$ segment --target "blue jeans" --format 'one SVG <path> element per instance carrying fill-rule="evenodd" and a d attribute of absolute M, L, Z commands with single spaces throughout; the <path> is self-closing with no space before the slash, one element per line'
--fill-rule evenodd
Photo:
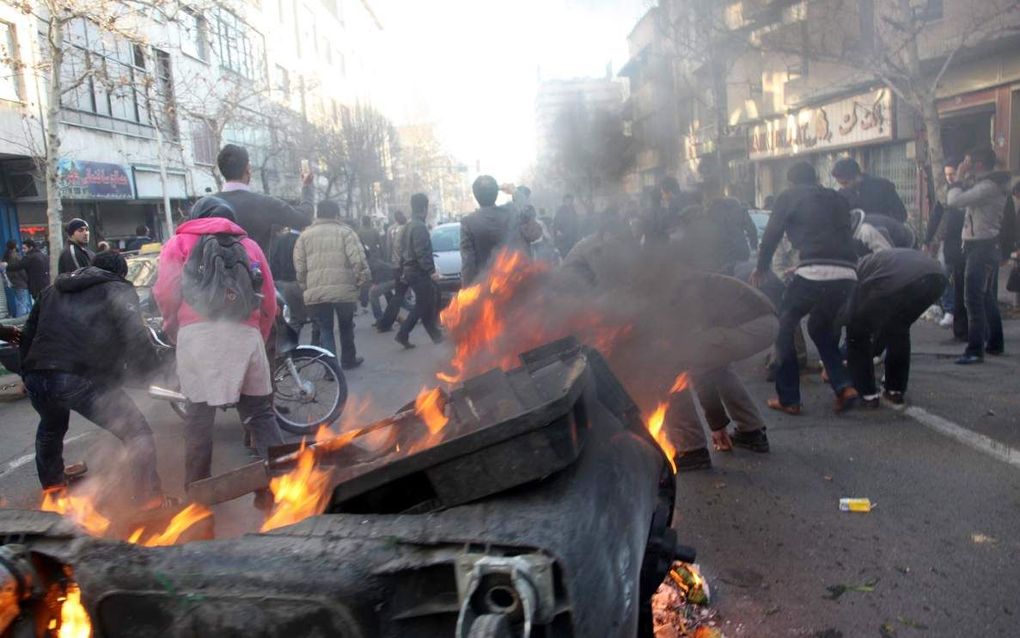
<path fill-rule="evenodd" d="M 983 356 L 986 350 L 999 353 L 1004 349 L 1003 327 L 998 305 L 998 289 L 999 249 L 997 240 L 974 240 L 965 242 L 965 252 L 964 296 L 968 319 L 968 343 L 965 354 Z"/>
<path fill-rule="evenodd" d="M 25 374 L 24 381 L 32 406 L 40 416 L 36 439 L 36 462 L 38 477 L 44 489 L 65 484 L 63 450 L 63 441 L 68 429 L 70 412 L 73 410 L 114 435 L 125 445 L 132 470 L 134 497 L 142 500 L 161 495 L 161 482 L 156 470 L 156 449 L 152 432 L 145 418 L 122 388 L 102 387 L 84 377 L 62 371 L 38 371 Z"/>
<path fill-rule="evenodd" d="M 338 302 L 306 305 L 306 310 L 309 316 L 320 331 L 320 343 L 316 344 L 334 354 L 338 354 L 342 365 L 354 362 L 357 357 L 354 333 L 354 315 L 357 309 L 357 302 Z M 336 317 L 340 336 L 341 352 L 337 353 L 334 332 L 334 314 Z"/>
<path fill-rule="evenodd" d="M 785 406 L 799 405 L 801 401 L 799 385 L 800 379 L 797 355 L 794 343 L 794 335 L 803 317 L 808 315 L 808 332 L 818 351 L 829 377 L 832 389 L 837 394 L 852 384 L 839 349 L 840 315 L 854 290 L 856 282 L 849 280 L 813 281 L 796 275 L 785 291 L 779 319 L 779 331 L 776 345 L 779 362 L 775 383 L 779 402 Z"/>
<path fill-rule="evenodd" d="M 15 317 L 21 317 L 29 314 L 33 305 L 33 300 L 27 288 L 15 288 L 13 289 L 15 300 L 15 307 L 13 315 Z"/>

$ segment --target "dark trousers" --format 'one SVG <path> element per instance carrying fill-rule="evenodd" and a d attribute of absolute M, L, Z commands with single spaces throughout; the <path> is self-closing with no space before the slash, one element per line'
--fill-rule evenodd
<path fill-rule="evenodd" d="M 319 340 L 316 344 L 335 354 L 338 354 L 342 364 L 352 363 L 357 357 L 354 334 L 354 315 L 357 309 L 357 302 L 337 302 L 339 303 L 311 304 L 306 306 L 307 311 L 313 322 L 319 329 Z M 341 352 L 337 353 L 334 332 L 334 315 L 340 335 L 340 342 Z"/>
<path fill-rule="evenodd" d="M 407 276 L 409 285 L 415 294 L 415 305 L 410 314 L 401 326 L 398 335 L 405 340 L 420 320 L 433 340 L 440 338 L 441 334 L 437 324 L 438 319 L 437 302 L 437 290 L 435 284 L 430 277 L 421 273 L 412 273 Z"/>
<path fill-rule="evenodd" d="M 751 432 L 761 429 L 764 425 L 761 415 L 746 388 L 731 366 L 727 365 L 722 368 L 706 372 L 700 372 L 694 375 L 693 381 L 698 400 L 702 407 L 707 423 L 712 431 L 724 430 L 731 422 L 735 422 L 737 430 L 743 432 Z"/>
<path fill-rule="evenodd" d="M 947 283 L 944 275 L 932 274 L 921 278 L 899 291 L 895 296 L 872 300 L 855 309 L 853 318 L 847 328 L 848 364 L 855 388 L 864 396 L 872 396 L 878 393 L 874 370 L 873 357 L 884 345 L 885 353 L 885 390 L 891 392 L 905 392 L 908 385 L 911 353 L 910 330 L 913 323 L 942 295 Z"/>
<path fill-rule="evenodd" d="M 120 387 L 102 387 L 88 379 L 74 374 L 58 371 L 28 372 L 23 379 L 32 405 L 40 417 L 36 438 L 36 462 L 38 477 L 44 489 L 65 484 L 63 450 L 64 437 L 68 429 L 70 412 L 75 411 L 117 437 L 125 447 L 132 470 L 134 497 L 143 500 L 162 494 L 161 483 L 156 468 L 156 449 L 152 432 L 145 418 L 127 394 Z"/>
<path fill-rule="evenodd" d="M 193 403 L 188 405 L 185 423 L 185 485 L 211 477 L 214 421 L 217 408 L 204 403 Z M 284 444 L 272 407 L 272 395 L 260 396 L 241 395 L 237 408 L 243 425 L 250 434 L 254 447 L 261 458 L 267 459 L 269 447 Z"/>
<path fill-rule="evenodd" d="M 953 324 L 952 328 L 955 339 L 967 341 L 969 333 L 968 315 L 965 303 L 965 268 L 966 262 L 962 253 L 947 257 L 947 266 L 949 267 L 952 284 L 953 306 Z"/>
<path fill-rule="evenodd" d="M 381 305 L 380 299 L 385 297 L 388 303 L 393 295 L 393 291 L 396 284 L 395 280 L 389 280 L 372 285 L 369 291 L 369 302 L 371 306 L 373 316 L 377 322 L 384 317 L 384 312 Z"/>
<path fill-rule="evenodd" d="M 814 281 L 795 275 L 784 293 L 776 346 L 779 359 L 775 385 L 779 401 L 786 406 L 801 404 L 799 370 L 796 350 L 794 344 L 794 334 L 804 316 L 808 315 L 808 332 L 818 351 L 829 377 L 830 384 L 834 392 L 838 393 L 852 384 L 839 350 L 839 321 L 842 310 L 853 292 L 856 282 L 849 280 Z"/>
<path fill-rule="evenodd" d="M 393 290 L 393 294 L 389 301 L 385 312 L 382 318 L 377 321 L 377 326 L 379 329 L 386 330 L 390 329 L 397 318 L 406 296 L 409 286 L 403 279 L 398 277 Z"/>
<path fill-rule="evenodd" d="M 968 344 L 965 353 L 977 356 L 983 356 L 986 349 L 995 352 L 1002 351 L 1004 346 L 1002 321 L 998 306 L 998 286 L 999 252 L 997 240 L 977 240 L 966 242 L 964 250 L 965 258 L 964 293 L 968 324 Z"/>

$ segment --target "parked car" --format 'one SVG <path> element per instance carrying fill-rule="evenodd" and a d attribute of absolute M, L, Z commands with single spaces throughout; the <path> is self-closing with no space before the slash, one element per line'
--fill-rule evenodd
<path fill-rule="evenodd" d="M 152 297 L 152 289 L 155 284 L 158 273 L 158 264 L 161 244 L 149 244 L 141 251 L 136 254 L 126 255 L 128 270 L 126 278 L 133 283 L 138 294 L 143 315 L 150 317 L 158 314 L 158 310 Z"/>
<path fill-rule="evenodd" d="M 436 226 L 431 233 L 431 238 L 436 268 L 439 277 L 438 286 L 443 306 L 461 289 L 460 222 L 453 222 Z"/>

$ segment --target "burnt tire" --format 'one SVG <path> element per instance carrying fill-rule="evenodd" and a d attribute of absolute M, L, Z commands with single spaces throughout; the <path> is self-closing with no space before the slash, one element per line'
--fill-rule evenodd
<path fill-rule="evenodd" d="M 503 614 L 486 614 L 477 617 L 471 625 L 468 638 L 513 638 L 509 617 Z"/>

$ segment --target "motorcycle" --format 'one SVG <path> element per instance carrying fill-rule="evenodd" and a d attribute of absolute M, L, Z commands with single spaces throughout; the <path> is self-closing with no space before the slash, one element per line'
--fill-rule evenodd
<path fill-rule="evenodd" d="M 274 326 L 275 354 L 270 353 L 272 360 L 273 410 L 280 428 L 290 433 L 305 436 L 313 436 L 322 425 L 328 425 L 339 419 L 348 397 L 347 383 L 335 355 L 322 347 L 299 343 L 300 324 L 293 322 L 290 311 L 281 294 L 277 291 L 278 310 Z M 175 372 L 170 368 L 161 384 L 149 386 L 149 395 L 154 398 L 168 401 L 175 412 L 183 419 L 186 414 L 188 400 L 180 391 Z M 161 330 L 161 319 L 151 319 L 147 325 L 151 339 L 164 359 L 172 363 L 175 347 Z"/>

